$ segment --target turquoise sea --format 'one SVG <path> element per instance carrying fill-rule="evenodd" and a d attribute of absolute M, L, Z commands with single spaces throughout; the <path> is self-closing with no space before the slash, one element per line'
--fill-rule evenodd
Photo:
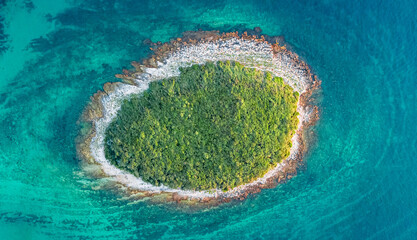
<path fill-rule="evenodd" d="M 1 0 L 0 5 L 0 239 L 280 239 L 417 239 L 417 2 L 412 0 L 395 1 L 387 0 L 289 0 L 155 1 L 129 0 Z M 84 174 L 75 153 L 75 138 L 78 132 L 77 121 L 90 96 L 109 81 L 118 81 L 113 77 L 134 60 L 140 60 L 151 52 L 142 40 L 166 41 L 188 30 L 204 30 L 239 31 L 260 26 L 265 34 L 282 35 L 297 53 L 309 63 L 322 81 L 321 119 L 315 129 L 315 141 L 298 175 L 286 183 L 252 196 L 245 200 L 207 209 L 188 209 L 129 198 L 116 188 L 107 185 L 104 181 Z"/>

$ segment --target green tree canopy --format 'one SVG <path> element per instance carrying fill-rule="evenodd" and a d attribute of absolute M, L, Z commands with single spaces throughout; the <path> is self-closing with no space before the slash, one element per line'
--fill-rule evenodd
<path fill-rule="evenodd" d="M 255 69 L 247 68 L 236 62 L 217 62 L 180 69 L 181 75 L 151 83 L 148 90 L 141 94 L 123 102 L 117 116 L 105 132 L 105 150 L 106 158 L 119 168 L 130 172 L 146 181 L 155 185 L 163 184 L 175 188 L 202 190 L 218 188 L 225 190 L 250 182 L 262 176 L 279 162 L 289 156 L 292 137 L 298 125 L 297 110 L 298 93 L 283 82 L 282 78 L 274 77 L 269 72 L 265 73 Z"/>

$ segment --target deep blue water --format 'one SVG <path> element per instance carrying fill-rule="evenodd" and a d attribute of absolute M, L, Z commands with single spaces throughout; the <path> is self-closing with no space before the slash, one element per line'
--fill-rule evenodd
<path fill-rule="evenodd" d="M 417 1 L 356 1 L 305 0 L 267 1 L 132 1 L 105 0 L 67 1 L 29 0 L 21 1 L 0 1 L 0 239 L 241 239 L 417 239 L 417 13 Z M 157 41 L 167 41 L 184 31 L 200 29 L 229 31 L 240 30 L 260 26 L 267 35 L 283 35 L 296 52 L 310 64 L 322 81 L 321 120 L 315 128 L 316 141 L 297 177 L 273 189 L 265 190 L 244 201 L 203 210 L 178 209 L 174 206 L 130 199 L 116 189 L 107 187 L 102 181 L 85 175 L 76 156 L 74 140 L 78 132 L 77 121 L 90 96 L 109 81 L 116 81 L 114 74 L 129 66 L 129 62 L 145 57 L 151 51 L 142 42 L 147 38 Z"/>

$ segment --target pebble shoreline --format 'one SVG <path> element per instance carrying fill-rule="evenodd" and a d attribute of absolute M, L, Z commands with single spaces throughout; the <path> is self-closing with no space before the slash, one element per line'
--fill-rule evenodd
<path fill-rule="evenodd" d="M 99 91 L 91 97 L 91 101 L 85 109 L 81 117 L 81 122 L 91 126 L 84 129 L 77 139 L 77 153 L 86 166 L 98 163 L 104 175 L 128 188 L 129 192 L 134 193 L 140 192 L 144 195 L 164 195 L 164 199 L 176 201 L 190 200 L 200 202 L 227 202 L 233 199 L 245 199 L 249 194 L 258 192 L 262 189 L 274 187 L 278 183 L 294 176 L 307 150 L 303 133 L 318 120 L 318 109 L 314 103 L 313 95 L 320 87 L 320 82 L 311 71 L 309 66 L 305 63 L 295 54 L 278 43 L 271 44 L 266 39 L 275 39 L 264 35 L 260 37 L 247 35 L 245 31 L 241 36 L 236 33 L 228 33 L 220 34 L 216 31 L 185 32 L 183 37 L 164 44 L 160 43 L 153 44 L 155 54 L 140 63 L 132 61 L 133 71 L 123 70 L 123 74 L 117 74 L 116 77 L 121 78 L 123 82 L 107 83 L 103 86 L 103 91 Z M 299 114 L 299 125 L 292 139 L 292 145 L 290 156 L 257 180 L 234 188 L 226 192 L 217 189 L 209 191 L 198 191 L 175 189 L 163 186 L 155 186 L 145 182 L 131 174 L 121 170 L 112 165 L 105 157 L 104 150 L 104 140 L 105 130 L 117 114 L 122 101 L 133 94 L 139 94 L 147 89 L 150 82 L 180 75 L 179 68 L 208 62 L 227 61 L 227 60 L 240 62 L 243 66 L 271 72 L 275 76 L 283 77 L 285 83 L 289 85 L 300 94 L 297 110 Z"/>

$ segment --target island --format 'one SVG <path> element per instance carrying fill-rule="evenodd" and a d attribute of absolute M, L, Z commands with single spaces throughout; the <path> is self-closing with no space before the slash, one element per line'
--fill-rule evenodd
<path fill-rule="evenodd" d="M 298 125 L 297 111 L 298 93 L 284 83 L 282 79 L 252 68 L 245 68 L 241 63 L 229 62 L 208 63 L 182 69 L 179 76 L 152 82 L 147 90 L 139 96 L 135 96 L 123 102 L 117 116 L 106 130 L 105 147 L 106 158 L 110 160 L 112 164 L 141 178 L 145 181 L 158 186 L 162 184 L 170 187 L 194 190 L 205 190 L 216 189 L 229 190 L 239 185 L 248 183 L 262 176 L 271 168 L 290 155 L 291 139 Z"/>
<path fill-rule="evenodd" d="M 195 200 L 199 202 L 226 201 L 233 199 L 244 199 L 248 194 L 258 192 L 263 188 L 271 187 L 294 176 L 308 148 L 305 135 L 318 119 L 317 95 L 320 82 L 305 62 L 278 42 L 276 37 L 257 35 L 197 31 L 184 33 L 182 37 L 167 43 L 151 43 L 154 54 L 140 63 L 133 61 L 133 70 L 123 70 L 123 74 L 115 74 L 123 81 L 104 84 L 103 89 L 92 96 L 80 119 L 81 130 L 77 142 L 77 152 L 87 172 L 93 165 L 98 167 L 104 177 L 123 185 L 129 192 L 146 196 L 164 195 L 166 200 Z M 275 40 L 274 45 L 268 42 Z"/>

